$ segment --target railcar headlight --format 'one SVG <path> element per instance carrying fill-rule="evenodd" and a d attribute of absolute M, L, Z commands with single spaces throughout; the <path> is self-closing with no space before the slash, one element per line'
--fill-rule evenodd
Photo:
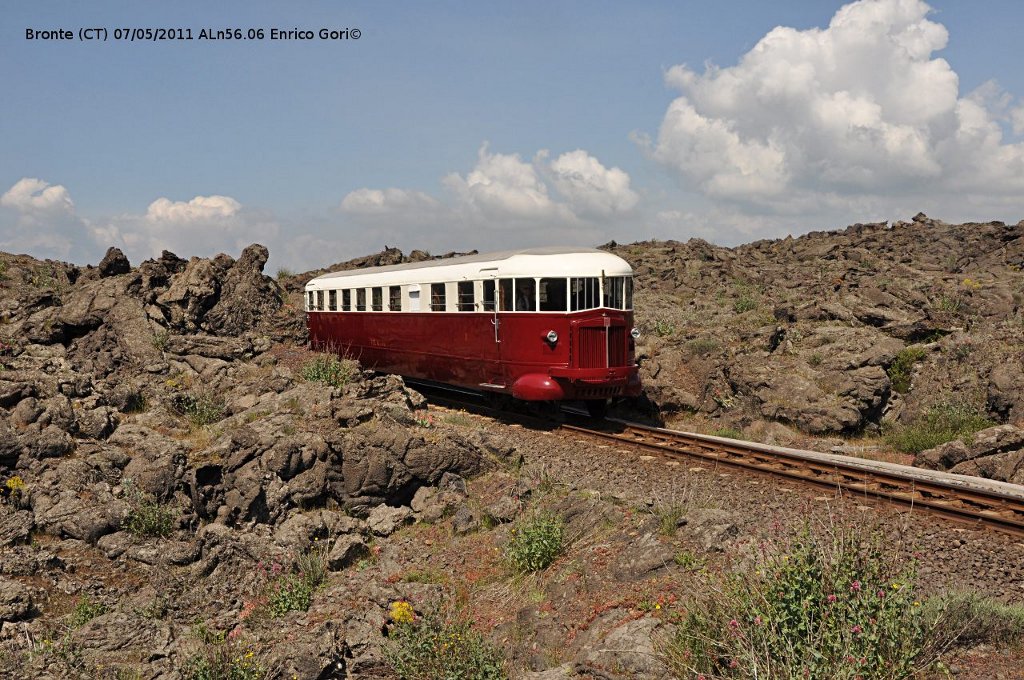
<path fill-rule="evenodd" d="M 630 333 L 631 337 L 635 340 L 639 338 L 641 334 L 639 330 L 640 329 L 633 327 Z"/>
<path fill-rule="evenodd" d="M 554 330 L 549 330 L 545 337 L 548 342 L 553 344 L 557 342 L 558 338 L 558 333 Z"/>

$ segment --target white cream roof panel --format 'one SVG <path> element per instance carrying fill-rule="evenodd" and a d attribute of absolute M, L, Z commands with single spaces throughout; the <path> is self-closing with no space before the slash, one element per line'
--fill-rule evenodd
<path fill-rule="evenodd" d="M 559 247 L 548 247 L 514 251 L 507 251 L 327 273 L 313 279 L 306 284 L 306 290 L 322 290 L 474 280 L 483 278 L 548 277 L 631 276 L 632 272 L 630 265 L 620 257 L 602 250 Z"/>

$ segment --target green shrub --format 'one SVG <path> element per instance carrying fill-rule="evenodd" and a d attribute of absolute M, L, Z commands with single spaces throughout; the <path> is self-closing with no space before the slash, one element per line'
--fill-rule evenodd
<path fill-rule="evenodd" d="M 680 504 L 664 504 L 656 507 L 655 512 L 659 522 L 659 531 L 662 535 L 671 536 L 675 534 L 680 522 L 686 513 L 685 507 Z"/>
<path fill-rule="evenodd" d="M 738 314 L 753 310 L 758 307 L 758 303 L 755 298 L 747 294 L 742 294 L 733 304 L 733 309 Z"/>
<path fill-rule="evenodd" d="M 718 351 L 721 347 L 721 343 L 715 338 L 706 337 L 704 338 L 698 338 L 693 340 L 688 343 L 688 348 L 691 354 L 698 355 L 703 355 L 712 353 Z"/>
<path fill-rule="evenodd" d="M 314 548 L 296 558 L 292 571 L 280 575 L 271 583 L 267 597 L 266 611 L 275 619 L 293 611 L 304 611 L 308 610 L 315 592 L 326 579 L 327 573 L 327 550 L 325 546 Z"/>
<path fill-rule="evenodd" d="M 657 319 L 654 323 L 654 332 L 659 337 L 666 337 L 674 335 L 676 332 L 676 326 L 670 321 L 662 319 Z"/>
<path fill-rule="evenodd" d="M 281 281 L 287 278 L 291 278 L 295 275 L 293 271 L 285 267 L 281 267 L 277 269 L 276 276 L 277 281 Z"/>
<path fill-rule="evenodd" d="M 344 387 L 354 376 L 356 372 L 356 363 L 349 360 L 343 360 L 332 354 L 323 353 L 317 355 L 302 366 L 302 375 L 305 380 L 312 382 L 320 382 L 335 387 Z"/>
<path fill-rule="evenodd" d="M 109 609 L 101 602 L 92 600 L 87 594 L 78 599 L 71 613 L 70 624 L 71 628 L 77 628 L 82 626 L 91 620 L 106 613 Z"/>
<path fill-rule="evenodd" d="M 398 624 L 393 628 L 384 649 L 384 657 L 401 680 L 434 680 L 438 679 L 465 680 L 503 680 L 508 677 L 505 667 L 505 660 L 500 651 L 467 623 L 446 623 L 441 616 L 435 614 L 412 621 Z"/>
<path fill-rule="evenodd" d="M 157 332 L 152 336 L 151 341 L 152 346 L 160 351 L 164 351 L 169 343 L 170 337 L 170 332 L 166 330 L 162 330 Z"/>
<path fill-rule="evenodd" d="M 219 397 L 215 397 L 205 393 L 187 393 L 175 395 L 172 402 L 175 410 L 186 418 L 193 427 L 201 427 L 217 422 L 224 418 L 226 414 L 226 408 L 223 401 Z"/>
<path fill-rule="evenodd" d="M 133 487 L 128 487 L 127 500 L 130 508 L 129 513 L 123 523 L 123 528 L 132 534 L 143 537 L 167 537 L 172 533 L 177 513 L 173 506 L 158 501 L 150 495 L 142 493 Z"/>
<path fill-rule="evenodd" d="M 312 584 L 297 574 L 287 574 L 276 581 L 271 587 L 266 607 L 268 613 L 274 618 L 278 618 L 292 611 L 306 611 L 310 606 L 315 588 Z"/>
<path fill-rule="evenodd" d="M 990 644 L 1014 644 L 1024 638 L 1024 605 L 1008 605 L 972 592 L 956 591 L 932 598 L 925 602 L 924 609 L 926 619 L 943 620 L 943 629 L 954 635 L 959 645 Z"/>
<path fill-rule="evenodd" d="M 735 428 L 727 427 L 723 428 L 719 428 L 711 433 L 714 436 L 740 440 L 747 440 L 743 433 L 743 432 Z"/>
<path fill-rule="evenodd" d="M 511 536 L 505 548 L 505 556 L 513 570 L 522 573 L 538 571 L 547 567 L 562 553 L 564 546 L 564 523 L 559 517 L 546 513 L 542 513 L 522 520 L 511 530 Z"/>
<path fill-rule="evenodd" d="M 911 375 L 914 364 L 923 359 L 927 354 L 926 350 L 917 346 L 908 346 L 899 352 L 887 371 L 893 390 L 899 393 L 904 393 L 909 390 L 911 383 Z"/>
<path fill-rule="evenodd" d="M 793 546 L 767 553 L 752 572 L 705 576 L 681 619 L 676 632 L 663 648 L 667 662 L 680 677 L 749 678 L 835 678 L 839 679 L 908 678 L 932 661 L 937 642 L 933 634 L 935 627 L 925 616 L 915 587 L 913 566 L 883 553 L 881 538 L 865 542 L 854 535 L 839 535 L 822 542 L 806 531 Z"/>
<path fill-rule="evenodd" d="M 967 405 L 944 403 L 931 407 L 928 411 L 905 426 L 895 426 L 888 428 L 885 434 L 885 441 L 896 450 L 907 453 L 916 454 L 922 451 L 956 439 L 966 438 L 978 431 L 996 424 Z"/>

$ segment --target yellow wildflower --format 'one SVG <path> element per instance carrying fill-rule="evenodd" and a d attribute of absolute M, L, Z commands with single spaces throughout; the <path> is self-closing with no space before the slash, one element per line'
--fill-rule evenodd
<path fill-rule="evenodd" d="M 404 600 L 398 600 L 391 603 L 389 607 L 389 617 L 394 623 L 401 624 L 405 624 L 412 623 L 415 619 L 414 609 L 410 603 Z"/>

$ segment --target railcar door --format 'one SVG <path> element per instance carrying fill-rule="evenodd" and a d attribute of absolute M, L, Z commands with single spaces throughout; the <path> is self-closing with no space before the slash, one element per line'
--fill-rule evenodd
<path fill-rule="evenodd" d="M 490 328 L 489 338 L 490 342 L 482 341 L 481 346 L 484 369 L 484 376 L 480 386 L 486 389 L 505 389 L 507 385 L 507 372 L 503 359 L 503 335 L 499 283 L 495 269 L 483 269 L 480 273 L 482 277 L 482 310 Z"/>

